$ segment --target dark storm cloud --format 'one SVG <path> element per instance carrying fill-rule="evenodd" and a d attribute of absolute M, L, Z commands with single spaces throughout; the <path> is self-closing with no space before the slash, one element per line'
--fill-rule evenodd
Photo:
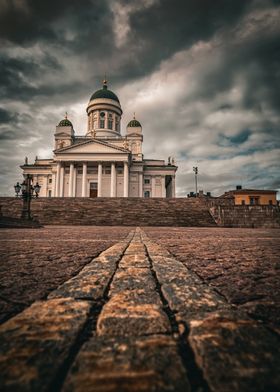
<path fill-rule="evenodd" d="M 15 114 L 13 114 L 6 110 L 2 108 L 0 108 L 0 125 L 7 123 L 8 123 L 14 120 L 15 116 Z"/>
<path fill-rule="evenodd" d="M 22 45 L 26 45 L 41 40 L 55 42 L 61 39 L 59 28 L 54 29 L 54 23 L 66 19 L 69 24 L 72 21 L 73 26 L 69 25 L 70 29 L 74 27 L 79 31 L 81 27 L 86 32 L 91 25 L 91 30 L 95 29 L 103 18 L 106 10 L 106 2 L 99 0 L 61 0 L 57 1 L 53 0 L 29 0 L 23 1 L 9 0 L 1 0 L 0 23 L 0 31 L 1 37 L 9 41 Z"/>
<path fill-rule="evenodd" d="M 119 95 L 124 111 L 124 124 L 135 110 L 140 114 L 144 129 L 144 148 L 155 157 L 173 154 L 179 158 L 178 190 L 181 195 L 186 194 L 186 180 L 192 181 L 192 167 L 195 159 L 200 163 L 202 180 L 219 193 L 222 187 L 217 185 L 217 179 L 226 186 L 239 180 L 238 175 L 231 172 L 234 166 L 248 180 L 261 187 L 261 178 L 256 178 L 256 172 L 263 178 L 263 187 L 276 183 L 279 140 L 280 95 L 279 91 L 280 35 L 278 12 L 280 2 L 271 0 L 140 0 L 131 1 L 117 0 L 0 0 L 0 97 L 2 101 L 0 113 L 1 154 L 8 174 L 8 167 L 14 174 L 25 155 L 38 155 L 51 156 L 53 130 L 65 110 L 70 110 L 79 134 L 84 134 L 86 102 L 93 91 L 99 87 L 105 71 L 109 79 L 109 86 Z M 2 185 L 11 180 L 5 179 Z"/>
<path fill-rule="evenodd" d="M 133 54 L 136 52 L 139 57 L 139 73 L 149 71 L 159 62 L 173 54 L 175 52 L 191 45 L 196 41 L 209 39 L 216 31 L 235 22 L 249 5 L 252 1 L 234 0 L 219 0 L 215 1 L 203 0 L 190 1 L 182 0 L 163 0 L 156 3 L 151 7 L 147 9 L 142 9 L 132 14 L 130 20 L 131 30 L 129 44 Z M 125 5 L 127 1 L 121 2 Z"/>

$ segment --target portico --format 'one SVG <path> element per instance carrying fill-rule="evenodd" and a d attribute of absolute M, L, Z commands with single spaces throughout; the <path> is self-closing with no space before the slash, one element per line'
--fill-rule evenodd
<path fill-rule="evenodd" d="M 128 162 L 112 162 L 108 161 L 96 162 L 89 161 L 89 162 L 74 161 L 72 162 L 58 161 L 55 166 L 52 174 L 53 194 L 54 197 L 120 197 L 128 197 L 129 181 L 129 173 Z M 77 186 L 81 182 L 81 193 L 77 187 Z M 94 188 L 97 190 L 97 193 L 89 191 Z M 92 188 L 91 184 L 97 184 Z"/>

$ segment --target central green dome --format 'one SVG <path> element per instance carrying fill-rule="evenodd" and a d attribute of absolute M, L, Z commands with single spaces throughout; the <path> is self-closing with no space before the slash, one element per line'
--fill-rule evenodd
<path fill-rule="evenodd" d="M 119 104 L 119 100 L 118 98 L 112 91 L 108 89 L 106 80 L 104 80 L 103 83 L 103 88 L 98 90 L 91 95 L 90 101 L 96 99 L 104 98 L 106 99 L 110 99 L 118 102 Z"/>

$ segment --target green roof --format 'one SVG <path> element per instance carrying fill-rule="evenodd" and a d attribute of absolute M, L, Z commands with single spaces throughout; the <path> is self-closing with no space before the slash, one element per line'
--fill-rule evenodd
<path fill-rule="evenodd" d="M 95 99 L 99 99 L 102 98 L 114 100 L 118 102 L 119 104 L 119 100 L 118 98 L 112 91 L 108 89 L 107 85 L 107 81 L 105 79 L 103 83 L 103 88 L 98 90 L 91 95 L 90 101 Z"/>
<path fill-rule="evenodd" d="M 61 120 L 58 125 L 59 126 L 73 126 L 71 122 L 72 121 L 70 121 L 66 118 L 62 120 Z"/>
<path fill-rule="evenodd" d="M 139 121 L 134 118 L 134 119 L 129 122 L 127 126 L 128 127 L 141 127 L 141 125 Z"/>

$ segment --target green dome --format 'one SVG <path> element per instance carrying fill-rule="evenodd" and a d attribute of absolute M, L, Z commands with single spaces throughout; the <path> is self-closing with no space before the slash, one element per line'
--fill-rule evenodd
<path fill-rule="evenodd" d="M 134 118 L 134 119 L 129 122 L 127 126 L 128 127 L 141 127 L 141 125 L 139 121 Z"/>
<path fill-rule="evenodd" d="M 108 90 L 107 83 L 107 82 L 105 79 L 103 83 L 103 88 L 93 93 L 90 99 L 90 101 L 96 99 L 104 98 L 106 99 L 110 99 L 118 102 L 119 104 L 119 100 L 117 96 L 110 90 Z"/>
<path fill-rule="evenodd" d="M 70 121 L 66 118 L 62 120 L 61 120 L 58 125 L 59 126 L 73 126 L 71 122 L 72 121 Z"/>

